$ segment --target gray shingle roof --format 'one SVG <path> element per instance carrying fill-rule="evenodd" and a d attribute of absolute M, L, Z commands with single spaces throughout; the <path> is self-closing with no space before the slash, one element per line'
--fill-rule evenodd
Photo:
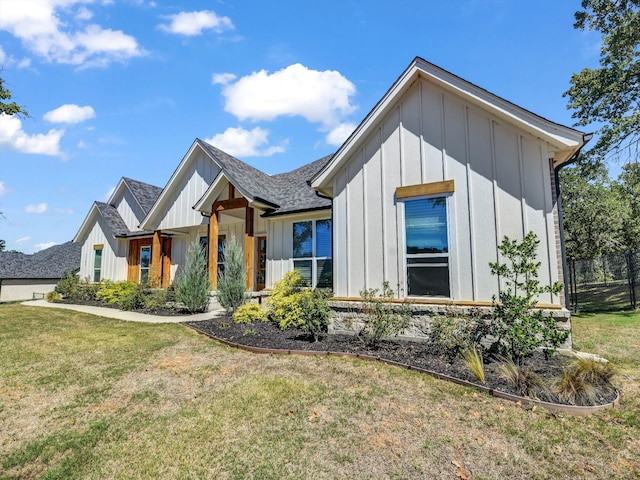
<path fill-rule="evenodd" d="M 199 145 L 220 164 L 225 175 L 234 186 L 246 194 L 257 200 L 273 205 L 274 209 L 264 216 L 273 216 L 281 214 L 327 208 L 331 208 L 331 200 L 318 196 L 308 182 L 316 173 L 328 163 L 332 155 L 327 156 L 287 173 L 271 176 L 243 162 L 215 147 L 203 141 L 196 139 Z"/>
<path fill-rule="evenodd" d="M 123 177 L 123 179 L 138 202 L 146 215 L 150 210 L 162 192 L 162 188 L 132 179 L 131 178 Z"/>
<path fill-rule="evenodd" d="M 67 272 L 74 269 L 79 269 L 80 263 L 81 245 L 70 242 L 54 246 L 31 255 L 21 253 L 5 252 L 0 252 L 0 279 L 59 279 Z"/>
<path fill-rule="evenodd" d="M 117 237 L 122 237 L 127 236 L 131 233 L 124 221 L 115 207 L 106 203 L 96 201 L 95 204 L 101 215 L 107 223 L 112 234 Z"/>

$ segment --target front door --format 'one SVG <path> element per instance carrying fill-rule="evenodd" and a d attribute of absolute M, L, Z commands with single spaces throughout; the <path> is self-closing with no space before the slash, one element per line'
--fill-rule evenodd
<path fill-rule="evenodd" d="M 257 238 L 257 262 L 256 283 L 258 291 L 265 289 L 266 277 L 266 236 L 261 236 Z"/>

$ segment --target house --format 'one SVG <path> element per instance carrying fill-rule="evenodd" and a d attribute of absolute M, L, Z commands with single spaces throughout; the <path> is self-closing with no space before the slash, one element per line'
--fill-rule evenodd
<path fill-rule="evenodd" d="M 0 302 L 29 300 L 42 297 L 53 290 L 58 282 L 67 272 L 79 269 L 80 263 L 81 249 L 80 245 L 69 242 L 62 244 L 56 245 L 31 255 L 13 252 L 0 252 Z"/>
<path fill-rule="evenodd" d="M 268 289 L 288 271 L 298 269 L 312 286 L 332 287 L 338 300 L 357 299 L 360 289 L 380 287 L 385 280 L 403 297 L 408 296 L 426 304 L 490 305 L 491 297 L 498 292 L 498 280 L 490 273 L 489 263 L 498 259 L 498 245 L 505 235 L 518 239 L 531 230 L 539 237 L 540 281 L 552 283 L 563 279 L 561 222 L 556 171 L 574 160 L 589 136 L 536 115 L 417 57 L 335 154 L 320 159 L 291 172 L 270 176 L 197 138 L 163 189 L 123 178 L 106 205 L 95 202 L 74 240 L 82 245 L 81 278 L 144 281 L 164 288 L 174 279 L 190 244 L 197 241 L 205 250 L 214 291 L 218 272 L 224 268 L 224 247 L 233 237 L 243 245 L 248 289 L 254 291 Z M 565 299 L 549 295 L 540 301 L 548 308 L 562 309 Z"/>

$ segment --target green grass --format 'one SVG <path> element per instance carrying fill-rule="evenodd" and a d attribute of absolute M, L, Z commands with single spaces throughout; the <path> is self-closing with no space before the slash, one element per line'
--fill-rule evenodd
<path fill-rule="evenodd" d="M 474 478 L 632 478 L 640 476 L 637 448 L 640 431 L 640 315 L 629 312 L 574 316 L 574 341 L 583 348 L 613 358 L 621 370 L 621 407 L 588 417 L 573 417 L 520 406 L 410 371 L 355 359 L 257 355 L 227 348 L 178 324 L 156 325 L 121 322 L 68 311 L 3 304 L 0 308 L 0 479 L 47 478 L 83 479 L 150 478 L 304 479 L 309 478 L 452 478 L 469 473 Z"/>

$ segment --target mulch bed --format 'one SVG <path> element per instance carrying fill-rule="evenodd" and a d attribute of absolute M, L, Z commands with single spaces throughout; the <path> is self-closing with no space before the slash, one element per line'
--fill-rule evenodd
<path fill-rule="evenodd" d="M 480 383 L 463 362 L 447 350 L 431 342 L 384 341 L 376 348 L 367 347 L 358 337 L 345 335 L 331 334 L 324 334 L 318 342 L 314 342 L 312 337 L 302 330 L 292 329 L 282 330 L 272 322 L 257 322 L 251 325 L 235 323 L 232 318 L 222 317 L 203 321 L 183 322 L 189 327 L 203 334 L 241 345 L 269 349 L 348 353 L 372 356 L 428 370 L 477 384 Z M 526 362 L 544 382 L 549 382 L 560 374 L 564 365 L 569 361 L 568 357 L 561 355 L 553 355 L 548 360 L 542 352 L 537 352 Z M 521 395 L 512 385 L 499 378 L 496 372 L 497 362 L 485 363 L 485 387 L 516 395 Z M 595 404 L 602 405 L 614 401 L 617 396 L 616 390 L 612 388 L 602 392 Z M 537 393 L 537 399 L 547 402 L 569 404 L 559 399 L 553 392 L 544 390 Z"/>

